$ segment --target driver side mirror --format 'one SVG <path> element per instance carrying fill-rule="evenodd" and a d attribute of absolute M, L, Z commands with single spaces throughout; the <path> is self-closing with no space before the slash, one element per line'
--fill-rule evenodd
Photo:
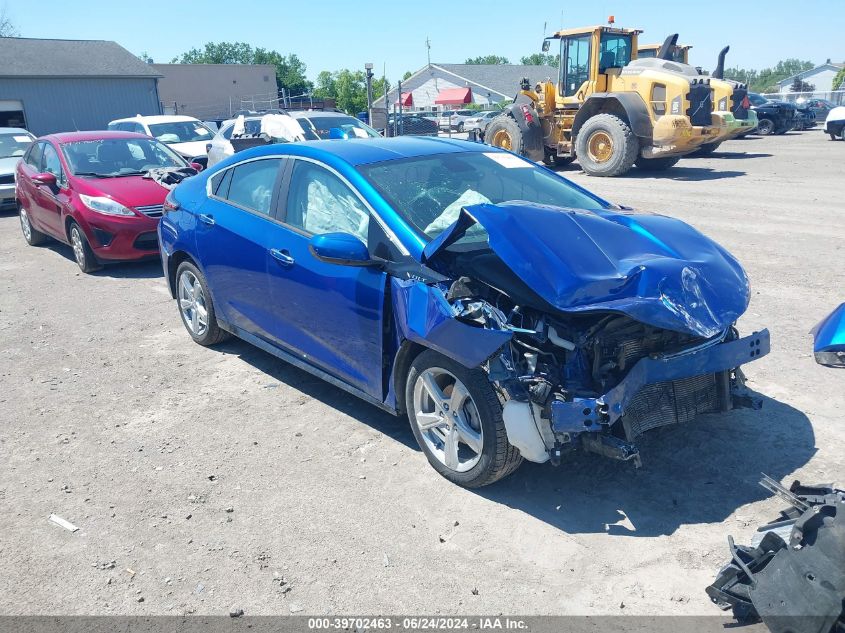
<path fill-rule="evenodd" d="M 202 164 L 196 162 L 192 162 L 191 161 L 190 166 L 194 169 L 199 173 L 199 172 L 203 171 L 204 168 L 203 168 Z"/>
<path fill-rule="evenodd" d="M 323 262 L 349 266 L 371 266 L 379 263 L 371 258 L 367 246 L 357 237 L 348 233 L 335 232 L 312 236 L 309 245 L 309 249 L 314 257 Z"/>
<path fill-rule="evenodd" d="M 52 173 L 46 172 L 36 174 L 31 177 L 34 182 L 39 185 L 44 185 L 53 188 L 57 185 L 57 181 L 56 176 Z"/>
<path fill-rule="evenodd" d="M 550 41 L 547 39 L 543 41 L 542 48 L 542 52 L 546 53 L 547 52 L 549 51 L 550 47 Z"/>

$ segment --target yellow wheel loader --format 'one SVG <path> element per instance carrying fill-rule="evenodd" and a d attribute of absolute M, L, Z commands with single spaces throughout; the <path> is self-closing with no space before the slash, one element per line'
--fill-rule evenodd
<path fill-rule="evenodd" d="M 679 158 L 718 138 L 719 130 L 711 122 L 712 98 L 709 78 L 666 71 L 652 59 L 636 64 L 638 30 L 620 29 L 609 25 L 559 31 L 543 41 L 543 52 L 549 51 L 551 40 L 559 40 L 561 59 L 557 84 L 549 79 L 532 87 L 525 78 L 513 104 L 499 117 L 492 120 L 485 132 L 485 142 L 516 152 L 534 160 L 560 165 L 577 158 L 584 172 L 596 176 L 620 176 L 636 165 L 643 169 L 663 170 L 673 166 Z"/>
<path fill-rule="evenodd" d="M 713 91 L 713 124 L 722 128 L 722 133 L 719 139 L 702 145 L 695 153 L 699 155 L 713 153 L 722 142 L 748 133 L 758 126 L 756 113 L 750 109 L 751 105 L 747 98 L 748 90 L 747 85 L 737 81 L 724 79 L 724 67 L 725 57 L 730 47 L 726 46 L 719 54 L 716 68 L 710 76 L 710 84 Z M 702 70 L 689 65 L 689 51 L 693 46 L 677 44 L 677 33 L 668 37 L 662 45 L 653 44 L 639 46 L 638 59 L 657 58 L 685 66 L 679 71 L 686 74 L 694 71 L 701 76 Z M 667 65 L 666 69 L 670 71 L 672 67 Z"/>

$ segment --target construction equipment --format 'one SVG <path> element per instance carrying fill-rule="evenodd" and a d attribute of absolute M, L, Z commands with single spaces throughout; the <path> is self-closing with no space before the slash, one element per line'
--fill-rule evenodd
<path fill-rule="evenodd" d="M 668 71 L 646 59 L 635 66 L 639 30 L 614 28 L 612 15 L 608 25 L 559 31 L 543 41 L 543 50 L 548 52 L 551 40 L 560 40 L 561 60 L 557 85 L 550 78 L 532 88 L 527 79 L 523 79 L 520 91 L 504 116 L 493 119 L 485 132 L 485 142 L 551 164 L 565 164 L 577 158 L 584 172 L 596 176 L 617 176 L 625 173 L 634 165 L 644 169 L 662 170 L 673 166 L 680 157 L 719 137 L 719 130 L 712 125 L 710 78 Z"/>
<path fill-rule="evenodd" d="M 710 77 L 710 85 L 713 91 L 713 124 L 721 129 L 720 138 L 702 145 L 695 153 L 699 155 L 713 153 L 722 142 L 748 133 L 758 126 L 757 117 L 747 99 L 748 89 L 747 85 L 737 81 L 724 79 L 724 67 L 725 57 L 730 47 L 726 46 L 719 54 L 717 65 Z M 692 45 L 681 45 L 677 44 L 678 34 L 668 36 L 662 45 L 652 44 L 641 46 L 638 51 L 638 59 L 656 58 L 671 62 L 671 65 L 663 65 L 667 71 L 676 71 L 685 74 L 695 73 L 702 76 L 706 76 L 700 67 L 692 67 L 689 63 L 689 51 Z M 675 64 L 684 66 L 680 69 L 673 68 Z"/>

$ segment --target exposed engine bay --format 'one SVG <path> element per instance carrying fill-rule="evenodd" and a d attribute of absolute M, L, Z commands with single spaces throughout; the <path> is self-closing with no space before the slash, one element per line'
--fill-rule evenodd
<path fill-rule="evenodd" d="M 642 255 L 632 266 L 621 258 L 608 267 L 608 252 L 594 231 L 588 244 L 582 237 L 581 254 L 601 253 L 594 265 L 576 252 L 555 271 L 539 271 L 539 256 L 548 266 L 548 252 L 536 257 L 514 248 L 520 244 L 520 218 L 533 218 L 543 209 L 509 204 L 463 207 L 456 221 L 427 246 L 425 257 L 431 280 L 412 275 L 393 280 L 397 314 L 408 314 L 402 334 L 461 361 L 466 367 L 481 366 L 504 402 L 503 415 L 509 441 L 531 462 L 559 461 L 565 453 L 578 449 L 641 465 L 635 440 L 648 429 L 689 422 L 700 414 L 728 410 L 737 406 L 760 406 L 746 391 L 740 365 L 769 352 L 767 331 L 741 339 L 733 324 L 747 303 L 747 282 L 739 265 L 726 257 L 722 282 L 734 274 L 733 286 L 720 291 L 690 261 L 678 262 L 680 251 L 642 227 L 637 231 L 676 257 L 653 257 L 653 267 Z M 549 219 L 571 230 L 566 212 L 550 210 Z M 614 214 L 611 221 L 634 226 L 633 216 Z M 498 241 L 498 221 L 509 226 L 508 240 Z M 579 229 L 594 219 L 572 212 Z M 544 238 L 532 236 L 533 246 L 540 251 Z M 708 256 L 708 264 L 724 253 L 718 250 Z M 543 285 L 550 277 L 560 284 L 552 288 Z M 566 285 L 566 272 L 572 272 L 572 284 Z M 607 278 L 595 274 L 599 265 Z"/>

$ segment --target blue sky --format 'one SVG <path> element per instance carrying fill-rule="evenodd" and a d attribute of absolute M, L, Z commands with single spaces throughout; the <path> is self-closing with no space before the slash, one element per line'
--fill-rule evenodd
<path fill-rule="evenodd" d="M 842 34 L 844 0 L 766 0 L 734 1 L 642 0 L 569 0 L 547 3 L 497 0 L 435 1 L 315 0 L 309 2 L 226 0 L 120 2 L 116 0 L 38 0 L 5 0 L 5 11 L 25 37 L 114 40 L 135 54 L 146 51 L 158 62 L 167 62 L 185 50 L 212 41 L 244 41 L 284 53 L 295 53 L 306 63 L 309 79 L 322 70 L 363 67 L 364 62 L 373 62 L 379 75 L 384 65 L 392 83 L 407 70 L 415 71 L 426 63 L 426 37 L 430 38 L 432 62 L 459 63 L 475 55 L 500 54 L 517 63 L 521 56 L 539 51 L 545 22 L 547 31 L 603 23 L 614 13 L 617 26 L 644 29 L 640 43 L 660 42 L 671 32 L 680 32 L 680 42 L 694 45 L 690 62 L 712 70 L 719 50 L 726 44 L 732 45 L 726 65 L 760 69 L 790 56 L 821 63 L 828 59 L 845 62 L 845 38 Z M 733 23 L 729 18 L 734 9 L 738 19 Z"/>

